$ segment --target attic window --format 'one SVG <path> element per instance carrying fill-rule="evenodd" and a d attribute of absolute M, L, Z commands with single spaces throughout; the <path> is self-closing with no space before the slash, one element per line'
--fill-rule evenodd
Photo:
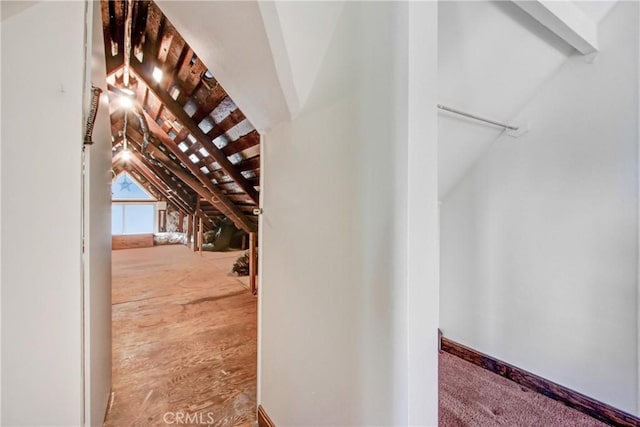
<path fill-rule="evenodd" d="M 189 148 L 187 144 L 185 142 L 181 142 L 178 146 L 181 151 L 184 152 Z"/>
<path fill-rule="evenodd" d="M 189 157 L 190 160 L 194 163 L 198 163 L 200 160 L 195 154 L 191 154 Z"/>
<path fill-rule="evenodd" d="M 155 232 L 155 203 L 136 204 L 118 203 L 112 204 L 112 235 L 150 233 Z"/>
<path fill-rule="evenodd" d="M 134 177 L 125 172 L 118 176 L 112 183 L 112 200 L 155 200 L 142 186 Z"/>

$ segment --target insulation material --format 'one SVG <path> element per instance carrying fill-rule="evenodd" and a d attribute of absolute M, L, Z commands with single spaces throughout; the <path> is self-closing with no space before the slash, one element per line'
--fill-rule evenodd
<path fill-rule="evenodd" d="M 177 232 L 163 232 L 161 233 L 154 233 L 153 242 L 154 245 L 161 245 L 182 244 L 186 244 L 186 234 Z"/>
<path fill-rule="evenodd" d="M 179 224 L 180 216 L 179 212 L 172 207 L 167 205 L 166 222 L 166 232 L 179 232 Z M 185 230 L 185 228 L 182 229 Z"/>

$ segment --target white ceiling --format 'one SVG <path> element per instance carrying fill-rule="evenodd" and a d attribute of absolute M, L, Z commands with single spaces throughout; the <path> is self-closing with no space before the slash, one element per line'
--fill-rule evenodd
<path fill-rule="evenodd" d="M 618 1 L 611 1 L 601 0 L 599 1 L 574 1 L 573 3 L 581 9 L 588 16 L 595 22 L 599 22 L 610 12 L 612 8 Z"/>
<path fill-rule="evenodd" d="M 575 50 L 540 24 L 511 2 L 483 2 L 440 2 L 439 7 L 439 103 L 481 116 L 508 123 L 513 120 L 529 99 L 562 64 L 570 55 L 577 54 Z M 443 112 L 439 112 L 439 196 L 442 201 L 476 161 L 501 134 L 502 129 Z M 593 21 L 598 22 L 609 12 L 615 1 L 599 2 L 575 2 Z M 518 139 L 511 139 L 513 143 L 518 144 Z"/>
<path fill-rule="evenodd" d="M 22 12 L 23 11 L 39 3 L 39 1 L 14 1 L 0 0 L 0 12 L 1 20 L 3 21 Z"/>
<path fill-rule="evenodd" d="M 344 7 L 344 1 L 304 2 L 294 2 L 290 1 L 274 2 L 263 1 L 259 3 L 270 44 L 283 89 L 288 99 L 290 112 L 294 116 L 306 105 L 315 83 L 337 24 Z"/>

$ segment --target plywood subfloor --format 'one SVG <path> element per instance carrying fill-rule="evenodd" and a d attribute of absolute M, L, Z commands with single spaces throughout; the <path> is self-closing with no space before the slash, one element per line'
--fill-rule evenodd
<path fill-rule="evenodd" d="M 174 413 L 198 417 L 195 423 L 184 423 L 179 425 L 206 425 L 212 418 L 214 426 L 255 426 L 257 340 L 256 336 L 257 302 L 243 283 L 230 273 L 233 262 L 243 252 L 208 253 L 198 254 L 181 245 L 113 251 L 113 385 L 114 399 L 105 424 L 109 427 L 140 426 L 163 426 L 174 421 Z"/>

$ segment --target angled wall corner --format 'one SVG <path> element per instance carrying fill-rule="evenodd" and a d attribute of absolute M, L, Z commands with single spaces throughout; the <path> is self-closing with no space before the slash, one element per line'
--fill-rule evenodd
<path fill-rule="evenodd" d="M 435 88 L 437 53 L 436 33 L 437 25 L 436 4 L 378 3 L 345 3 L 334 30 L 326 29 L 330 41 L 303 112 L 265 134 L 264 150 L 263 255 L 261 282 L 260 400 L 276 425 L 430 425 L 437 423 L 437 273 L 437 205 Z"/>
<path fill-rule="evenodd" d="M 333 2 L 310 2 L 305 4 L 297 2 L 260 2 L 260 7 L 282 85 L 285 91 L 293 117 L 304 109 L 310 96 L 336 28 L 337 23 L 344 8 L 344 0 Z"/>
<path fill-rule="evenodd" d="M 532 17 L 582 54 L 587 55 L 598 51 L 598 28 L 597 23 L 590 19 L 574 2 L 568 1 L 557 2 L 540 0 L 532 1 L 514 1 L 513 2 Z"/>
<path fill-rule="evenodd" d="M 211 2 L 159 0 L 157 3 L 163 12 L 221 84 L 258 131 L 263 132 L 282 122 L 290 119 L 291 114 L 285 93 L 289 93 L 282 88 L 258 1 L 221 1 Z"/>

